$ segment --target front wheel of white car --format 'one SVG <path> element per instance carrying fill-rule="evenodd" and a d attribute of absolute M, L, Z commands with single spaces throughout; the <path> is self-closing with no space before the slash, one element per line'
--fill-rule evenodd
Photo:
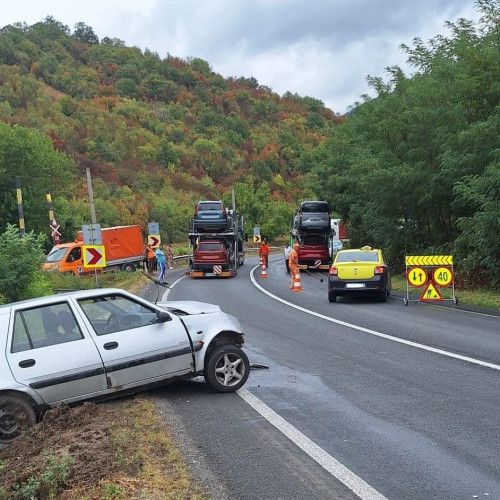
<path fill-rule="evenodd" d="M 207 354 L 207 358 L 205 361 L 205 366 L 204 377 L 207 383 L 214 389 L 219 392 L 234 392 L 243 386 L 248 377 L 250 369 L 250 364 L 247 356 L 242 349 L 233 345 L 225 344 L 217 346 Z"/>
<path fill-rule="evenodd" d="M 0 445 L 4 445 L 10 443 L 13 439 L 24 431 L 36 424 L 36 415 L 33 408 L 23 397 L 12 395 L 2 395 L 0 398 Z"/>

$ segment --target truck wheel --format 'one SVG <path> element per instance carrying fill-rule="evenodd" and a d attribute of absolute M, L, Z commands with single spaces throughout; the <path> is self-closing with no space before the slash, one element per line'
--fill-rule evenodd
<path fill-rule="evenodd" d="M 26 399 L 20 396 L 10 395 L 2 395 L 0 398 L 0 444 L 8 444 L 17 436 L 22 432 L 35 425 L 36 421 L 36 416 L 34 408 L 30 405 Z"/>
<path fill-rule="evenodd" d="M 224 344 L 215 347 L 212 351 L 208 353 L 205 362 L 204 378 L 209 385 L 218 392 L 234 392 L 243 386 L 247 379 L 250 371 L 250 366 L 248 358 L 244 351 L 236 346 L 228 344 Z"/>
<path fill-rule="evenodd" d="M 122 265 L 122 271 L 129 272 L 134 272 L 136 269 L 135 265 L 132 263 L 126 263 Z"/>

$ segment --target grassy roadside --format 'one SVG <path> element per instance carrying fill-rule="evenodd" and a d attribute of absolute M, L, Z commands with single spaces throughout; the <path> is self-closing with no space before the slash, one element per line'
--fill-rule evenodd
<path fill-rule="evenodd" d="M 473 290 L 461 289 L 455 288 L 455 295 L 458 299 L 460 304 L 465 304 L 471 306 L 479 307 L 492 310 L 500 311 L 500 293 L 492 290 L 480 288 Z M 392 285 L 392 289 L 395 291 L 406 293 L 407 289 L 407 284 L 404 276 L 397 275 L 393 275 L 391 279 Z M 452 297 L 452 288 L 448 287 L 446 288 L 440 287 L 440 290 L 444 298 L 448 299 Z M 417 297 L 420 295 L 423 289 L 410 287 L 409 290 L 411 295 Z"/>
<path fill-rule="evenodd" d="M 128 500 L 132 498 L 154 500 L 205 500 L 209 498 L 191 475 L 181 454 L 171 440 L 166 424 L 157 413 L 154 400 L 145 393 L 134 397 L 122 398 L 100 404 L 86 403 L 70 409 L 64 405 L 49 411 L 40 424 L 16 440 L 6 449 L 0 453 L 0 500 L 36 499 L 81 500 Z"/>

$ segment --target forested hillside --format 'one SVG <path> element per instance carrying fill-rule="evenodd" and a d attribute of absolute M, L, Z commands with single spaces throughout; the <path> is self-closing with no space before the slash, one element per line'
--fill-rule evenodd
<path fill-rule="evenodd" d="M 186 60 L 129 47 L 120 39 L 98 38 L 91 27 L 79 22 L 72 30 L 50 17 L 32 26 L 21 24 L 4 27 L 0 33 L 0 230 L 17 221 L 15 175 L 21 178 L 27 230 L 49 234 L 45 192 L 50 190 L 65 240 L 89 219 L 85 170 L 91 169 L 98 221 L 104 226 L 158 221 L 165 241 L 185 240 L 187 223 L 197 199 L 223 198 L 229 204 L 231 188 L 235 190 L 238 209 L 247 216 L 248 228 L 258 225 L 270 239 L 286 235 L 296 203 L 307 198 L 327 199 L 336 215 L 349 221 L 353 244 L 370 244 L 383 247 L 396 265 L 405 253 L 453 253 L 464 278 L 500 286 L 500 116 L 500 0 L 478 0 L 475 5 L 482 17 L 479 23 L 462 19 L 449 25 L 444 33 L 427 42 L 418 40 L 404 49 L 416 73 L 406 76 L 399 67 L 388 68 L 389 82 L 379 77 L 368 77 L 376 97 L 363 96 L 346 117 L 337 115 L 316 98 L 288 93 L 281 97 L 252 78 L 224 78 L 212 71 L 209 62 L 196 58 Z"/>

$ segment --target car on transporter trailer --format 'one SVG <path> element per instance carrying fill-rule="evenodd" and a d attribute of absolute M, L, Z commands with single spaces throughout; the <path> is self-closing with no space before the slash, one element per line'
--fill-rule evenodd
<path fill-rule="evenodd" d="M 44 411 L 60 403 L 76 403 L 86 400 L 99 399 L 122 393 L 129 393 L 177 379 L 203 375 L 207 383 L 217 392 L 233 392 L 242 387 L 247 380 L 250 368 L 248 359 L 242 348 L 244 334 L 237 319 L 225 313 L 216 305 L 192 301 L 167 302 L 155 304 L 120 289 L 109 288 L 68 292 L 0 306 L 0 445 L 7 444 L 25 429 L 34 424 Z"/>

